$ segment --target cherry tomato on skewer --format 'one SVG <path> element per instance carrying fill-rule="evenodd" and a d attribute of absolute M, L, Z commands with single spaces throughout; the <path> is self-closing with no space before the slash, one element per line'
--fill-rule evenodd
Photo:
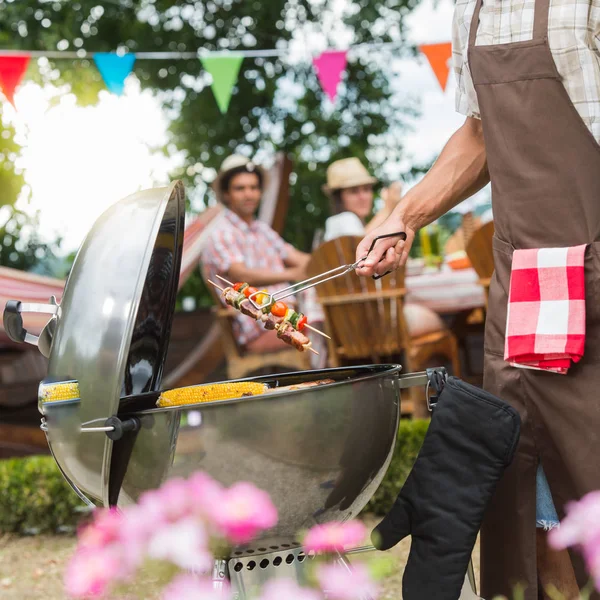
<path fill-rule="evenodd" d="M 274 316 L 283 317 L 286 315 L 288 308 L 286 304 L 282 302 L 276 302 L 271 308 L 271 312 Z"/>
<path fill-rule="evenodd" d="M 297 322 L 296 328 L 298 331 L 302 331 L 305 327 L 307 323 L 307 317 L 304 315 L 302 315 L 300 319 Z"/>

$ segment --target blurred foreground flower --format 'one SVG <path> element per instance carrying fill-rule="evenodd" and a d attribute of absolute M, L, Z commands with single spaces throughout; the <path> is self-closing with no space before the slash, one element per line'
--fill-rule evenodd
<path fill-rule="evenodd" d="M 267 493 L 248 483 L 238 483 L 225 491 L 218 507 L 214 512 L 215 523 L 226 538 L 237 544 L 243 544 L 249 542 L 261 531 L 273 527 L 277 522 L 277 512 Z"/>
<path fill-rule="evenodd" d="M 358 546 L 362 543 L 366 535 L 366 529 L 362 523 L 358 521 L 351 521 L 344 523 L 333 522 L 315 526 L 308 532 L 304 539 L 303 546 L 307 552 L 326 553 L 330 553 L 341 552 L 347 549 Z"/>
<path fill-rule="evenodd" d="M 249 483 L 241 483 L 225 488 L 205 474 L 197 473 L 187 479 L 171 479 L 159 489 L 143 494 L 138 503 L 121 510 L 97 510 L 91 524 L 79 532 L 78 546 L 65 572 L 65 586 L 68 594 L 75 598 L 104 598 L 118 584 L 133 584 L 136 571 L 146 559 L 155 559 L 155 567 L 166 569 L 170 582 L 162 592 L 162 600 L 231 600 L 232 594 L 228 582 L 221 583 L 222 590 L 214 589 L 209 574 L 214 565 L 214 555 L 227 556 L 232 545 L 244 544 L 277 524 L 277 511 L 267 494 Z M 319 590 L 302 587 L 295 580 L 277 579 L 268 581 L 262 590 L 256 590 L 258 600 L 356 600 L 376 596 L 376 587 L 365 567 L 359 565 L 351 570 L 341 564 L 322 564 L 336 553 L 360 544 L 365 539 L 366 529 L 360 522 L 332 523 L 314 527 L 306 535 L 305 550 L 322 554 L 312 559 L 315 575 L 311 580 L 327 591 L 326 596 Z M 190 571 L 194 574 L 181 574 L 181 570 Z"/>
<path fill-rule="evenodd" d="M 221 591 L 213 589 L 213 582 L 209 579 L 201 579 L 195 576 L 187 574 L 179 574 L 163 591 L 162 600 L 228 600 L 232 597 L 228 585 Z"/>
<path fill-rule="evenodd" d="M 600 590 L 600 490 L 585 495 L 579 502 L 569 503 L 566 507 L 566 516 L 559 527 L 550 531 L 549 536 L 550 545 L 556 549 L 563 549 L 571 546 L 575 546 L 581 549 L 589 572 L 595 580 L 596 589 Z"/>
<path fill-rule="evenodd" d="M 361 600 L 368 597 L 376 598 L 377 594 L 377 587 L 365 566 L 361 564 L 357 564 L 350 569 L 339 563 L 320 565 L 317 571 L 317 576 L 320 586 L 326 593 L 328 599 L 335 600 Z"/>
<path fill-rule="evenodd" d="M 239 483 L 227 489 L 203 473 L 198 473 L 187 479 L 171 479 L 158 490 L 150 491 L 142 495 L 138 504 L 125 508 L 120 512 L 114 510 L 97 510 L 92 523 L 80 532 L 78 546 L 65 574 L 65 586 L 69 595 L 76 598 L 103 596 L 112 584 L 129 580 L 147 557 L 169 562 L 180 568 L 201 572 L 210 572 L 214 560 L 211 547 L 248 542 L 261 531 L 276 525 L 277 512 L 268 495 L 247 483 Z"/>

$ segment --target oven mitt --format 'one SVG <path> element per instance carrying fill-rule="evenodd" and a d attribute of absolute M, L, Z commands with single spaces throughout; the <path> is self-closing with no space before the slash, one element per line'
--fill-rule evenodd
<path fill-rule="evenodd" d="M 410 552 L 403 578 L 403 600 L 459 600 L 473 549 L 486 507 L 503 472 L 513 459 L 520 434 L 520 418 L 516 410 L 495 396 L 451 376 L 442 386 L 424 442 L 412 470 L 393 507 L 372 533 L 372 542 L 380 551 L 391 548 L 408 535 L 412 536 Z"/>

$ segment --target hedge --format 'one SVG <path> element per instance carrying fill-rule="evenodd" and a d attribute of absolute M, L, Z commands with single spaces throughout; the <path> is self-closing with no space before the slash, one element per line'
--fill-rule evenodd
<path fill-rule="evenodd" d="M 44 456 L 0 461 L 0 532 L 25 534 L 73 531 L 87 510 L 79 498 L 67 484 L 52 458 Z M 392 505 L 410 470 L 418 453 L 427 429 L 428 421 L 422 420 L 401 420 L 397 444 L 390 466 L 384 479 L 365 511 L 384 515 Z"/>
<path fill-rule="evenodd" d="M 46 533 L 54 533 L 73 530 L 85 512 L 85 505 L 66 482 L 52 458 L 47 456 L 32 457 L 0 461 L 0 531 L 23 534 Z"/>
<path fill-rule="evenodd" d="M 401 420 L 398 433 L 398 437 L 393 457 L 385 477 L 371 500 L 363 512 L 370 512 L 380 515 L 385 515 L 391 507 L 408 476 L 416 459 L 424 439 L 429 424 L 428 420 Z"/>

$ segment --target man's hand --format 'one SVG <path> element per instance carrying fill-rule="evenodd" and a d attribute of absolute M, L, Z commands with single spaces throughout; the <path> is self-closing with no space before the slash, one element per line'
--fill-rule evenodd
<path fill-rule="evenodd" d="M 356 273 L 360 276 L 382 275 L 389 271 L 397 269 L 405 264 L 415 236 L 415 231 L 404 223 L 404 219 L 397 210 L 386 219 L 383 224 L 372 231 L 362 240 L 357 248 L 356 255 L 357 261 L 366 256 L 373 241 L 377 236 L 398 232 L 405 232 L 407 237 L 405 241 L 397 237 L 386 238 L 378 241 L 366 260 L 356 269 Z"/>

